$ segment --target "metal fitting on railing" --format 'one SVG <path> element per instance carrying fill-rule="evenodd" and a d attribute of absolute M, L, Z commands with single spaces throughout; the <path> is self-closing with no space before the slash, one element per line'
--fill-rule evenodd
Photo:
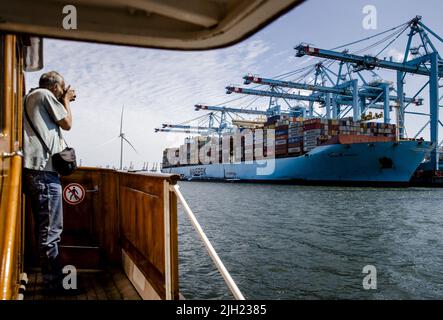
<path fill-rule="evenodd" d="M 16 156 L 24 157 L 22 156 L 24 156 L 22 151 L 20 150 L 16 150 L 16 151 L 8 153 L 9 152 L 3 152 L 1 156 L 3 157 L 1 158 L 10 158 Z"/>
<path fill-rule="evenodd" d="M 25 285 L 27 285 L 29 280 L 27 274 L 28 273 L 21 273 L 20 276 L 20 284 Z"/>

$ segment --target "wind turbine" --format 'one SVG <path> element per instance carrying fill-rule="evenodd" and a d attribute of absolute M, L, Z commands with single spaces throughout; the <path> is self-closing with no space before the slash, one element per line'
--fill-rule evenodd
<path fill-rule="evenodd" d="M 137 150 L 135 148 L 131 143 L 125 136 L 124 132 L 123 131 L 123 120 L 124 108 L 124 104 L 122 107 L 121 115 L 120 128 L 120 132 L 118 136 L 113 138 L 110 140 L 98 146 L 100 147 L 109 143 L 113 141 L 118 138 L 120 138 L 120 170 L 124 169 L 123 168 L 123 152 L 124 142 L 125 142 L 138 154 Z"/>
<path fill-rule="evenodd" d="M 123 166 L 123 151 L 124 141 L 130 145 L 133 150 L 137 153 L 138 153 L 134 146 L 131 143 L 125 136 L 124 132 L 123 131 L 123 120 L 124 108 L 124 104 L 122 107 L 121 118 L 120 129 L 120 133 L 118 137 L 119 137 L 121 141 L 120 156 L 120 170 L 122 170 Z"/>

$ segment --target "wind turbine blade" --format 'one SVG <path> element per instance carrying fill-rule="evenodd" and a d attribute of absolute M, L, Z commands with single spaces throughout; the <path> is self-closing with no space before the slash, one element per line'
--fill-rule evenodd
<path fill-rule="evenodd" d="M 138 152 L 135 148 L 130 142 L 129 140 L 124 137 L 122 137 L 132 148 L 138 155 Z"/>
<path fill-rule="evenodd" d="M 121 117 L 120 132 L 121 135 L 123 131 L 122 132 L 123 128 L 122 130 L 123 126 L 123 119 L 124 105 L 122 106 Z"/>
<path fill-rule="evenodd" d="M 115 137 L 97 146 L 97 148 L 101 147 L 119 138 L 120 137 Z"/>

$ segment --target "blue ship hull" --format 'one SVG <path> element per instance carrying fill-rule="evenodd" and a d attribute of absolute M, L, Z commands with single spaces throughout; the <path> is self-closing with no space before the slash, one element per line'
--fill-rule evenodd
<path fill-rule="evenodd" d="M 432 146 L 430 142 L 404 141 L 397 142 L 377 142 L 371 143 L 337 144 L 319 146 L 304 155 L 296 157 L 269 159 L 265 164 L 263 160 L 249 162 L 200 165 L 192 165 L 164 168 L 162 172 L 179 174 L 183 179 L 192 180 L 223 180 L 284 182 L 289 181 L 296 181 L 310 183 L 324 182 L 329 183 L 372 183 L 379 184 L 408 183 L 414 172 L 430 151 Z"/>

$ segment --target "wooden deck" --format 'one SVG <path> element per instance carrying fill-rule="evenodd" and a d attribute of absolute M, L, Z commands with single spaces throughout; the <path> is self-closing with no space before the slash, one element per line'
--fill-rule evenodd
<path fill-rule="evenodd" d="M 43 289 L 42 276 L 40 272 L 28 272 L 29 281 L 26 287 L 25 300 L 140 300 L 140 297 L 127 277 L 121 269 L 113 269 L 106 271 L 78 271 L 77 278 L 78 294 L 66 293 L 68 294 L 55 295 L 53 294 L 47 295 Z"/>
<path fill-rule="evenodd" d="M 41 275 L 33 269 L 39 265 L 37 238 L 35 234 L 35 222 L 28 200 L 26 231 L 26 240 L 24 266 L 30 280 L 24 293 L 24 298 L 30 300 L 65 300 L 140 299 L 166 299 L 166 296 L 179 300 L 178 273 L 178 249 L 177 198 L 169 186 L 174 185 L 178 176 L 172 175 L 135 173 L 96 168 L 80 168 L 70 176 L 62 178 L 62 186 L 66 187 L 70 183 L 79 183 L 87 191 L 82 202 L 74 205 L 63 202 L 63 232 L 59 246 L 60 252 L 60 265 L 65 266 L 72 265 L 78 269 L 78 289 L 83 291 L 76 295 L 71 291 L 61 290 L 61 297 L 44 290 Z M 128 274 L 137 286 L 141 296 L 137 293 L 123 270 L 128 270 Z M 169 233 L 165 232 L 165 219 L 169 220 Z M 168 280 L 166 278 L 166 260 L 169 264 Z M 169 241 L 169 255 L 167 258 L 166 241 Z M 129 258 L 123 262 L 123 254 Z M 109 270 L 110 266 L 118 268 Z M 166 212 L 170 218 L 165 217 Z M 94 270 L 97 272 L 85 272 Z"/>

